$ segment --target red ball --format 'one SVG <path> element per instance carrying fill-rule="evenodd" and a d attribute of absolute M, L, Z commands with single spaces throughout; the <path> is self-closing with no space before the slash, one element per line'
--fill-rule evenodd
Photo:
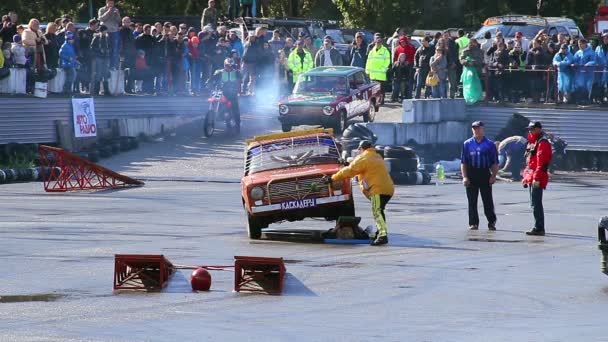
<path fill-rule="evenodd" d="M 211 284 L 211 276 L 207 270 L 203 268 L 198 268 L 192 272 L 191 277 L 191 285 L 193 290 L 198 291 L 209 291 Z"/>

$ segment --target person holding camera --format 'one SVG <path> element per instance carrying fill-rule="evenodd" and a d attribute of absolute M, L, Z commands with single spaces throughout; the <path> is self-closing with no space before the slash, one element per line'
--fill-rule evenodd
<path fill-rule="evenodd" d="M 17 16 L 16 12 L 12 11 L 6 15 L 2 17 L 2 21 L 0 24 L 0 39 L 5 43 L 13 43 L 13 36 L 17 34 Z"/>
<path fill-rule="evenodd" d="M 120 11 L 115 6 L 115 0 L 106 0 L 106 5 L 98 10 L 98 18 L 101 25 L 107 26 L 107 34 L 110 45 L 110 68 L 118 69 L 119 63 L 120 37 L 119 29 L 122 22 Z"/>

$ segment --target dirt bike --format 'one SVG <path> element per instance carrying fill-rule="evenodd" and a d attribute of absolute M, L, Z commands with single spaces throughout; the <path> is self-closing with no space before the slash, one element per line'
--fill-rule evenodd
<path fill-rule="evenodd" d="M 233 134 L 240 134 L 240 119 L 234 116 L 232 112 L 232 102 L 227 97 L 223 95 L 223 91 L 220 89 L 216 89 L 210 94 L 212 95 L 208 98 L 209 108 L 203 120 L 203 132 L 206 137 L 211 137 L 215 131 L 217 122 L 224 122 L 227 130 Z"/>

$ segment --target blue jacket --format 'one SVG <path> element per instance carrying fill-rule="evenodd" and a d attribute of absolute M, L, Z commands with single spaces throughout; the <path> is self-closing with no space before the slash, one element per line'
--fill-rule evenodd
<path fill-rule="evenodd" d="M 574 64 L 574 57 L 569 51 L 564 54 L 558 53 L 554 56 L 553 60 L 553 64 L 558 70 L 558 90 L 563 93 L 568 93 L 573 91 L 574 79 L 574 71 L 571 65 Z"/>
<path fill-rule="evenodd" d="M 73 44 L 72 44 L 67 41 L 63 43 L 63 44 L 59 52 L 60 62 L 60 66 L 65 69 L 72 69 L 76 67 L 77 57 Z"/>
<path fill-rule="evenodd" d="M 238 53 L 238 56 L 242 58 L 244 49 L 243 44 L 241 40 L 237 38 L 235 41 L 231 41 L 231 47 L 232 49 L 236 49 Z"/>
<path fill-rule="evenodd" d="M 608 46 L 599 45 L 595 50 L 596 58 L 596 63 L 598 67 L 597 71 L 598 70 L 603 70 L 603 73 L 596 73 L 595 78 L 595 83 L 599 84 L 604 85 L 608 82 Z"/>
<path fill-rule="evenodd" d="M 596 65 L 596 55 L 592 48 L 589 46 L 584 50 L 579 50 L 574 56 L 574 64 L 580 67 L 576 69 L 575 86 L 576 89 L 584 89 L 588 91 L 591 91 L 593 85 L 594 75 L 594 68 L 581 68 L 580 66 L 592 67 Z"/>

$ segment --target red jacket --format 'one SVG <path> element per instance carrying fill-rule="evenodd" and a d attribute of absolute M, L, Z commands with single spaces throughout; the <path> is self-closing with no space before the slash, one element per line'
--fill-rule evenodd
<path fill-rule="evenodd" d="M 397 61 L 399 56 L 401 53 L 405 53 L 406 57 L 406 61 L 411 64 L 415 63 L 414 62 L 414 58 L 416 51 L 414 47 L 408 42 L 407 41 L 405 47 L 400 44 L 396 47 L 395 52 L 393 56 L 393 62 Z"/>
<path fill-rule="evenodd" d="M 536 136 L 528 133 L 528 143 L 526 151 L 527 161 L 527 166 L 524 172 L 524 184 L 531 184 L 535 181 L 539 181 L 541 188 L 546 189 L 549 179 L 548 170 L 552 157 L 552 148 L 550 143 L 544 135 Z"/>

